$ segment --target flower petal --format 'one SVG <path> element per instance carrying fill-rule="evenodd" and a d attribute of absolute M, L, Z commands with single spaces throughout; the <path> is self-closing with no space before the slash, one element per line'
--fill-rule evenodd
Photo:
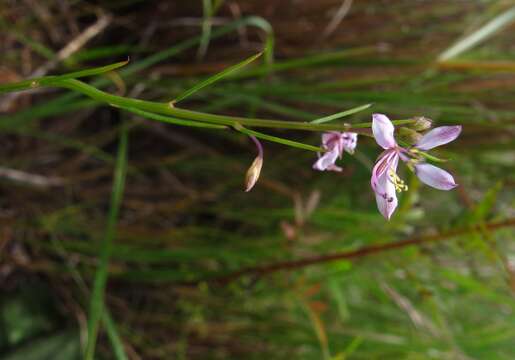
<path fill-rule="evenodd" d="M 330 131 L 332 132 L 327 132 L 322 134 L 322 145 L 326 150 L 330 150 L 337 145 L 340 139 L 341 135 L 340 133 L 335 131 Z"/>
<path fill-rule="evenodd" d="M 393 194 L 393 197 L 388 198 L 378 194 L 376 194 L 376 201 L 378 209 L 383 216 L 389 221 L 391 217 L 396 209 L 398 202 L 397 198 L 395 194 Z"/>
<path fill-rule="evenodd" d="M 394 127 L 388 117 L 382 114 L 373 114 L 373 118 L 372 131 L 375 139 L 378 144 L 385 149 L 391 148 L 396 146 L 397 144 L 393 135 L 394 133 Z"/>
<path fill-rule="evenodd" d="M 350 154 L 353 154 L 355 149 L 357 145 L 357 138 L 358 134 L 357 133 L 349 132 L 343 132 L 342 135 L 342 142 L 343 150 L 344 150 Z"/>
<path fill-rule="evenodd" d="M 395 186 L 390 179 L 390 173 L 392 172 L 396 173 L 399 158 L 396 151 L 386 151 L 374 168 L 371 183 L 375 194 L 377 206 L 380 212 L 385 218 L 389 220 L 396 208 L 398 203 Z"/>
<path fill-rule="evenodd" d="M 383 216 L 388 220 L 390 219 L 398 204 L 395 187 L 391 181 L 389 180 L 387 172 L 386 172 L 379 178 L 375 194 L 378 209 Z"/>
<path fill-rule="evenodd" d="M 417 143 L 415 147 L 421 150 L 428 150 L 441 145 L 446 144 L 454 140 L 458 137 L 461 132 L 462 128 L 461 126 L 442 126 L 434 129 L 425 134 Z"/>
<path fill-rule="evenodd" d="M 343 169 L 340 167 L 336 165 L 333 164 L 327 167 L 327 171 L 342 172 Z"/>
<path fill-rule="evenodd" d="M 424 183 L 434 188 L 442 190 L 450 190 L 457 186 L 451 174 L 444 170 L 433 165 L 426 163 L 421 163 L 416 165 L 415 166 L 415 172 L 419 179 Z"/>
<path fill-rule="evenodd" d="M 378 183 L 384 173 L 387 177 L 389 171 L 396 172 L 398 164 L 399 156 L 398 152 L 394 150 L 387 150 L 380 156 L 375 165 L 372 171 L 371 184 L 373 190 L 376 191 L 377 189 Z"/>
<path fill-rule="evenodd" d="M 328 169 L 332 166 L 333 166 L 337 159 L 339 154 L 337 146 L 331 150 L 326 152 L 321 156 L 319 158 L 315 163 L 313 166 L 313 169 L 321 171 L 330 170 L 334 170 L 332 169 Z"/>

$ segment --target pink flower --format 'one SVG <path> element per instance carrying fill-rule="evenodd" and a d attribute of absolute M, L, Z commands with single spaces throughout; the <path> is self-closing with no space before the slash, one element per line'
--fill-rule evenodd
<path fill-rule="evenodd" d="M 357 143 L 357 134 L 349 132 L 327 132 L 322 135 L 322 146 L 326 151 L 322 155 L 318 154 L 318 159 L 313 166 L 314 170 L 325 171 L 342 171 L 341 167 L 335 165 L 336 160 L 342 157 L 343 151 L 353 154 Z"/>
<path fill-rule="evenodd" d="M 372 132 L 377 143 L 386 150 L 379 157 L 372 171 L 371 186 L 375 193 L 378 209 L 386 219 L 390 219 L 397 206 L 396 192 L 407 191 L 407 187 L 396 173 L 399 158 L 407 163 L 408 167 L 413 170 L 420 180 L 426 184 L 440 190 L 450 190 L 457 186 L 451 174 L 433 165 L 426 163 L 419 153 L 450 142 L 457 138 L 461 131 L 461 126 L 447 126 L 435 128 L 427 133 L 412 147 L 407 149 L 399 146 L 394 137 L 394 127 L 388 117 L 382 114 L 373 114 Z"/>

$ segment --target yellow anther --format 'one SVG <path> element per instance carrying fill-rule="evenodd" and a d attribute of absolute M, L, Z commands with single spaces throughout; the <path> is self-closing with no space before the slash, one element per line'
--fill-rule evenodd
<path fill-rule="evenodd" d="M 390 169 L 388 173 L 389 178 L 391 182 L 394 185 L 396 192 L 408 191 L 408 187 L 402 179 L 397 175 L 393 169 Z"/>

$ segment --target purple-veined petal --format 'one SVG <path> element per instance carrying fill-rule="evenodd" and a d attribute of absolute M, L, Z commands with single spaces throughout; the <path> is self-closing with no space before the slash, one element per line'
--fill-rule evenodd
<path fill-rule="evenodd" d="M 415 147 L 421 150 L 429 150 L 435 147 L 446 144 L 454 140 L 458 137 L 461 132 L 462 128 L 461 126 L 442 126 L 434 129 L 425 134 L 417 143 Z"/>
<path fill-rule="evenodd" d="M 415 172 L 419 179 L 424 183 L 434 188 L 442 190 L 450 190 L 457 186 L 451 174 L 444 170 L 433 165 L 426 163 L 421 163 L 416 165 L 415 166 Z"/>
<path fill-rule="evenodd" d="M 397 145 L 394 136 L 394 127 L 388 117 L 382 114 L 373 114 L 372 132 L 376 141 L 379 145 L 385 149 L 393 148 Z"/>
<path fill-rule="evenodd" d="M 378 209 L 383 216 L 388 220 L 390 219 L 397 206 L 398 202 L 396 194 L 395 187 L 391 181 L 389 180 L 388 173 L 384 172 L 378 179 L 377 185 L 375 193 L 376 201 Z"/>
<path fill-rule="evenodd" d="M 326 152 L 322 155 L 318 159 L 313 166 L 313 169 L 321 171 L 325 171 L 326 170 L 333 165 L 337 159 L 339 154 L 337 146 L 331 150 Z"/>
<path fill-rule="evenodd" d="M 387 150 L 380 156 L 374 167 L 372 171 L 371 184 L 373 190 L 376 192 L 377 184 L 382 175 L 384 174 L 388 175 L 388 171 L 392 171 L 396 172 L 398 163 L 399 156 L 397 151 L 393 150 Z"/>
<path fill-rule="evenodd" d="M 338 132 L 332 131 L 331 132 L 327 132 L 322 134 L 322 145 L 325 149 L 329 150 L 336 146 L 337 146 L 338 143 L 342 135 Z"/>
<path fill-rule="evenodd" d="M 385 218 L 389 220 L 396 208 L 398 203 L 395 187 L 390 178 L 390 172 L 396 173 L 399 159 L 398 152 L 394 150 L 390 150 L 384 152 L 374 167 L 371 181 L 375 196 L 378 209 Z"/>

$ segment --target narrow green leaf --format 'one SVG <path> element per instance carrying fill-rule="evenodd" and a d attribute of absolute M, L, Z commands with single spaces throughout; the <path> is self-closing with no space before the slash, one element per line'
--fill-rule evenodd
<path fill-rule="evenodd" d="M 60 80 L 64 79 L 77 78 L 92 76 L 101 74 L 115 70 L 124 66 L 128 64 L 130 60 L 128 58 L 127 60 L 115 63 L 109 65 L 82 70 L 61 75 L 53 77 L 53 79 Z"/>
<path fill-rule="evenodd" d="M 319 124 L 335 120 L 344 117 L 351 115 L 364 110 L 373 105 L 371 104 L 368 104 L 364 105 L 349 109 L 345 111 L 337 113 L 324 117 L 310 121 L 310 123 L 315 124 Z"/>
<path fill-rule="evenodd" d="M 23 81 L 4 84 L 0 84 L 0 94 L 12 92 L 28 90 L 32 87 L 37 87 L 37 83 L 33 82 L 33 81 L 42 79 L 43 78 L 38 78 L 34 80 L 28 79 L 30 80 L 23 80 Z"/>
<path fill-rule="evenodd" d="M 104 303 L 104 310 L 102 319 L 109 339 L 112 347 L 114 351 L 115 358 L 118 360 L 127 360 L 128 358 L 125 352 L 125 350 L 115 323 L 108 309 Z"/>
<path fill-rule="evenodd" d="M 491 37 L 515 21 L 515 7 L 513 7 L 508 10 L 500 14 L 490 21 L 472 33 L 459 40 L 446 50 L 438 57 L 438 61 L 441 62 L 451 59 L 470 49 L 479 43 Z"/>
<path fill-rule="evenodd" d="M 85 355 L 85 360 L 93 360 L 95 356 L 95 352 L 96 342 L 100 325 L 100 320 L 103 318 L 105 297 L 104 294 L 108 276 L 108 265 L 113 246 L 113 242 L 116 236 L 116 227 L 124 189 L 127 166 L 128 138 L 127 128 L 123 125 L 120 137 L 117 159 L 115 167 L 113 185 L 111 199 L 106 232 L 104 239 L 101 245 L 99 263 L 95 276 L 90 304 L 90 309 L 88 321 L 88 340 Z"/>
<path fill-rule="evenodd" d="M 117 69 L 127 64 L 129 60 L 124 61 L 100 67 L 92 68 L 55 76 L 47 76 L 29 79 L 18 82 L 5 84 L 0 85 L 0 93 L 5 93 L 25 90 L 32 88 L 36 88 L 42 85 L 50 86 L 58 83 L 59 81 L 97 75 Z"/>
<path fill-rule="evenodd" d="M 145 111 L 135 108 L 128 107 L 124 107 L 123 109 L 141 116 L 145 118 L 158 121 L 172 124 L 176 125 L 194 127 L 204 128 L 221 129 L 227 129 L 227 126 L 207 123 L 203 123 L 199 121 L 195 121 L 180 119 L 168 116 L 160 115 Z"/>
<path fill-rule="evenodd" d="M 241 62 L 226 69 L 221 72 L 216 74 L 197 84 L 193 87 L 187 90 L 178 96 L 172 103 L 176 103 L 182 100 L 203 88 L 212 84 L 222 79 L 239 70 L 254 61 L 262 55 L 262 52 L 259 53 L 248 58 Z"/>
<path fill-rule="evenodd" d="M 212 29 L 212 18 L 214 14 L 212 0 L 202 0 L 203 13 L 202 30 L 201 39 L 197 53 L 197 59 L 202 59 L 205 55 L 207 51 L 210 42 Z"/>
<path fill-rule="evenodd" d="M 236 130 L 247 135 L 252 135 L 258 138 L 274 142 L 293 147 L 311 151 L 318 152 L 325 152 L 322 148 L 290 140 L 269 135 L 258 132 L 245 128 L 239 124 L 234 125 L 235 130 Z"/>
<path fill-rule="evenodd" d="M 282 72 L 290 70 L 317 66 L 325 64 L 336 64 L 346 59 L 363 55 L 374 54 L 377 50 L 377 48 L 372 46 L 367 46 L 365 47 L 360 47 L 339 51 L 306 56 L 299 58 L 295 58 L 278 62 L 271 64 L 271 51 L 269 51 L 264 64 L 244 71 L 235 76 L 237 78 L 241 78 L 256 77 L 265 75 L 271 72 L 275 74 L 276 73 Z M 266 43 L 269 46 L 273 46 L 273 37 L 271 37 L 270 41 Z"/>

